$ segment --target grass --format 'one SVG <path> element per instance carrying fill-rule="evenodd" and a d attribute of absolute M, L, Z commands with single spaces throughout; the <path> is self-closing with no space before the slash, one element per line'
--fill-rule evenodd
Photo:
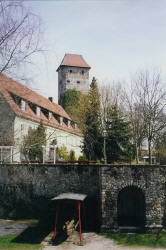
<path fill-rule="evenodd" d="M 0 249 L 5 249 L 20 250 L 18 249 L 22 250 L 27 249 L 25 250 L 33 249 L 31 250 L 37 249 L 41 249 L 44 247 L 40 244 L 35 244 L 19 243 L 13 242 L 18 235 L 8 235 L 6 236 L 0 237 Z"/>
<path fill-rule="evenodd" d="M 7 222 L 5 221 L 16 223 L 21 223 L 26 224 L 24 223 L 29 224 L 36 224 L 40 221 L 38 220 L 33 219 L 23 220 L 8 220 L 0 219 L 0 223 L 1 221 L 4 222 L 2 221 Z"/>
<path fill-rule="evenodd" d="M 113 240 L 118 244 L 125 246 L 138 247 L 142 247 L 161 248 L 166 248 L 166 231 L 158 234 L 147 234 L 131 233 L 133 234 L 125 233 L 102 233 L 102 235 L 104 235 L 108 238 L 112 239 Z"/>

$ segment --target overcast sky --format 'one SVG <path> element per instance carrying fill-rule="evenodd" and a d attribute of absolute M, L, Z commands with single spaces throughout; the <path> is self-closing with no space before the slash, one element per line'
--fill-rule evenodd
<path fill-rule="evenodd" d="M 150 68 L 156 67 L 165 74 L 166 66 L 166 0 L 132 0 L 84 1 L 53 1 L 27 1 L 26 5 L 30 7 L 43 18 L 46 28 L 46 35 L 45 39 L 48 46 L 53 52 L 47 60 L 47 65 L 39 58 L 36 59 L 42 70 L 42 74 L 36 78 L 40 92 L 44 97 L 53 96 L 55 102 L 57 102 L 58 82 L 58 75 L 56 71 L 66 53 L 78 54 L 82 55 L 87 63 L 91 66 L 90 75 L 90 82 L 94 75 L 100 83 L 103 81 L 111 82 L 120 79 L 128 79 L 130 75 L 141 68 L 149 67 Z"/>

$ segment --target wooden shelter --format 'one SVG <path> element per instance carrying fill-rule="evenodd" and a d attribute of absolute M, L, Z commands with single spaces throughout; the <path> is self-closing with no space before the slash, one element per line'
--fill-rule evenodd
<path fill-rule="evenodd" d="M 65 222 L 63 229 L 66 230 L 67 234 L 68 235 L 72 234 L 76 229 L 79 224 L 80 241 L 82 241 L 81 230 L 81 202 L 83 205 L 84 217 L 85 223 L 86 225 L 85 210 L 84 201 L 87 195 L 83 194 L 69 193 L 63 193 L 52 199 L 52 201 L 57 201 L 56 217 L 55 220 L 54 235 L 53 239 L 55 239 L 56 233 L 57 221 L 58 217 L 59 203 L 61 201 L 66 201 L 68 200 L 75 201 L 79 202 L 77 203 L 78 211 L 78 222 L 75 223 L 74 220 L 69 221 Z"/>

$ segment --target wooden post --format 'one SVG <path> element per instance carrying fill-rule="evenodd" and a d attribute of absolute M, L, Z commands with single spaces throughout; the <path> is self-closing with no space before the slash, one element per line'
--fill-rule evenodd
<path fill-rule="evenodd" d="M 56 232 L 57 218 L 58 216 L 58 212 L 59 204 L 57 200 L 57 204 L 56 217 L 55 222 L 54 235 L 53 239 L 55 240 Z"/>
<path fill-rule="evenodd" d="M 81 203 L 79 201 L 78 204 L 78 208 L 79 222 L 79 227 L 80 239 L 80 243 L 82 241 L 81 230 L 81 220 L 80 211 L 80 207 Z"/>
<path fill-rule="evenodd" d="M 65 201 L 63 199 L 63 225 L 65 222 Z"/>

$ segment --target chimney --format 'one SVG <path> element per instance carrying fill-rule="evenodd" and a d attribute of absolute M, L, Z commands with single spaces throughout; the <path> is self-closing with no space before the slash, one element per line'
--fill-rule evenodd
<path fill-rule="evenodd" d="M 53 104 L 53 97 L 48 97 L 48 98 Z"/>

